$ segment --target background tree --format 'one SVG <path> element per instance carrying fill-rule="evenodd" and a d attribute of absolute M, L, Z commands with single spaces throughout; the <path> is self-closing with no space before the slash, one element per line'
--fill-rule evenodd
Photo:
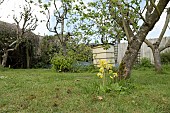
<path fill-rule="evenodd" d="M 0 59 L 2 56 L 2 59 L 0 61 L 3 66 L 11 65 L 11 67 L 23 67 L 27 63 L 25 63 L 26 61 L 24 60 L 26 56 L 26 46 L 25 42 L 22 42 L 18 44 L 20 45 L 16 45 L 17 36 L 16 31 L 17 33 L 17 28 L 15 24 L 12 24 L 0 21 Z M 37 51 L 39 44 L 39 40 L 38 36 L 31 32 L 26 32 L 23 36 L 28 38 L 29 46 L 29 51 L 31 58 L 32 61 L 33 57 L 36 57 Z M 5 54 L 5 58 L 4 56 Z M 8 63 L 7 61 L 8 59 Z"/>
<path fill-rule="evenodd" d="M 152 43 L 148 40 L 146 39 L 145 38 L 145 42 L 148 46 L 149 47 L 151 48 L 154 58 L 154 60 L 155 68 L 157 72 L 161 72 L 162 68 L 161 63 L 160 53 L 167 48 L 170 47 L 170 40 L 167 42 L 166 43 L 163 47 L 160 47 L 160 44 L 163 38 L 165 32 L 168 26 L 170 19 L 170 8 L 167 9 L 167 14 L 166 19 L 164 24 L 164 28 L 163 26 L 160 36 L 159 34 L 159 37 L 156 42 Z"/>
<path fill-rule="evenodd" d="M 87 62 L 91 63 L 92 61 L 93 56 L 92 54 L 92 50 L 90 45 L 84 43 L 80 43 L 81 39 L 75 38 L 77 39 L 70 39 L 68 43 L 67 42 L 68 54 L 69 56 L 73 56 L 76 61 Z"/>
<path fill-rule="evenodd" d="M 30 2 L 26 0 L 25 0 L 26 4 L 23 8 L 23 10 L 24 11 L 20 12 L 20 16 L 18 18 L 15 14 L 13 17 L 14 20 L 17 26 L 17 38 L 18 40 L 16 41 L 17 45 L 18 45 L 23 42 L 25 42 L 26 46 L 26 54 L 27 68 L 31 67 L 30 66 L 30 59 L 29 48 L 29 44 L 28 39 L 29 37 L 25 35 L 28 32 L 30 32 L 36 29 L 38 20 L 35 14 L 34 16 L 32 13 L 33 12 L 31 7 L 30 3 L 32 3 L 30 0 Z M 21 30 L 20 28 L 21 25 Z"/>
<path fill-rule="evenodd" d="M 17 39 L 16 36 L 16 30 L 17 32 L 16 27 L 16 25 L 7 23 L 5 22 L 0 21 L 0 44 L 1 48 L 0 49 L 2 57 L 2 61 L 1 64 L 3 67 L 6 66 L 6 62 L 8 57 L 8 53 L 9 51 L 13 51 L 14 49 L 15 48 L 16 48 L 15 44 Z"/>
<path fill-rule="evenodd" d="M 47 36 L 43 37 L 43 38 L 40 43 L 40 55 L 36 66 L 39 67 L 48 67 L 49 69 L 51 62 L 51 60 L 54 56 L 56 53 L 59 57 L 62 53 L 61 54 L 62 49 L 60 43 L 58 39 L 58 38 L 55 37 L 57 36 Z M 74 57 L 71 59 L 77 60 L 75 61 L 87 62 L 91 62 L 92 60 L 92 53 L 91 48 L 90 46 L 83 43 L 79 43 L 81 42 L 77 39 L 79 38 L 72 38 L 71 40 L 71 37 L 68 41 L 67 45 L 66 45 L 68 49 L 67 50 L 67 57 Z"/>
<path fill-rule="evenodd" d="M 95 43 L 101 43 L 106 44 L 111 43 L 115 43 L 116 40 L 119 40 L 124 37 L 124 35 L 123 33 L 117 25 L 112 23 L 111 15 L 109 12 L 109 5 L 107 1 L 105 1 L 99 0 L 95 2 L 91 2 L 85 3 L 84 2 L 80 0 L 79 3 L 74 6 L 73 10 L 70 15 L 71 16 L 70 19 L 69 24 L 73 24 L 74 25 L 73 30 L 73 34 L 82 38 L 84 43 L 89 43 L 89 41 L 91 41 L 95 40 Z"/>
<path fill-rule="evenodd" d="M 13 18 L 16 24 L 9 24 L 4 22 L 0 22 L 2 23 L 1 26 L 1 43 L 3 47 L 1 51 L 2 53 L 3 51 L 2 60 L 2 66 L 6 66 L 6 64 L 8 56 L 8 52 L 9 52 L 13 51 L 17 49 L 21 43 L 25 42 L 26 46 L 27 66 L 28 68 L 30 64 L 30 57 L 29 53 L 31 53 L 28 51 L 29 47 L 28 39 L 33 37 L 30 35 L 32 30 L 36 30 L 35 29 L 37 25 L 37 18 L 32 16 L 32 12 L 30 4 L 30 2 L 26 1 L 27 4 L 24 6 L 23 11 L 24 12 L 20 12 L 20 16 L 18 17 L 15 15 L 13 15 Z M 17 13 L 19 13 L 18 11 Z M 20 27 L 21 25 L 21 29 Z"/>
<path fill-rule="evenodd" d="M 62 53 L 65 57 L 67 53 L 67 49 L 66 47 L 68 40 L 68 39 L 70 36 L 71 35 L 70 32 L 66 31 L 66 20 L 68 19 L 67 17 L 68 13 L 71 9 L 71 1 L 67 0 L 61 0 L 60 2 L 56 0 L 49 1 L 47 4 L 43 4 L 41 0 L 39 1 L 40 7 L 43 7 L 45 11 L 40 11 L 43 13 L 47 16 L 47 19 L 46 26 L 49 31 L 55 33 L 55 34 L 59 41 L 62 46 Z M 54 7 L 53 12 L 50 11 L 50 7 L 51 8 Z M 57 3 L 61 3 L 61 8 L 60 6 L 59 8 Z"/>
<path fill-rule="evenodd" d="M 41 39 L 40 44 L 40 48 L 39 46 L 40 50 L 40 54 L 39 57 L 35 66 L 38 67 L 44 68 L 45 67 L 49 67 L 51 63 L 52 62 L 50 62 L 52 58 L 54 55 L 54 54 L 59 53 L 60 49 L 60 46 L 58 41 L 57 40 L 56 36 L 45 36 Z"/>

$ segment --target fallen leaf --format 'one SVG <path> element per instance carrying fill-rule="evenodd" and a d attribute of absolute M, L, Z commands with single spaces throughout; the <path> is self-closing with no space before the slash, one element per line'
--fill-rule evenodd
<path fill-rule="evenodd" d="M 98 100 L 103 100 L 103 97 L 101 96 L 97 96 Z"/>

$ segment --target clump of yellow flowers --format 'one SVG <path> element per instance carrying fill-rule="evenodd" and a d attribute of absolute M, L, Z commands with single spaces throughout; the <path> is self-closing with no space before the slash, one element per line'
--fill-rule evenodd
<path fill-rule="evenodd" d="M 106 76 L 109 75 L 110 75 L 110 78 L 113 79 L 119 76 L 118 75 L 117 73 L 113 73 L 112 68 L 113 70 L 113 65 L 108 63 L 110 63 L 111 62 L 101 59 L 103 60 L 99 60 L 99 73 L 97 73 L 97 75 L 98 77 L 103 79 L 103 87 L 105 84 L 106 80 Z"/>

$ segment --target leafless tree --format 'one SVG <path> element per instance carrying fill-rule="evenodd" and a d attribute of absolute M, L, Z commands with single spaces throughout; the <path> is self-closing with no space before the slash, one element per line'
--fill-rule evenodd
<path fill-rule="evenodd" d="M 2 62 L 2 66 L 6 66 L 7 59 L 8 57 L 8 53 L 9 51 L 13 51 L 17 49 L 16 48 L 23 42 L 26 42 L 26 46 L 27 62 L 27 67 L 28 69 L 30 65 L 30 61 L 28 49 L 28 35 L 26 38 L 25 34 L 28 32 L 30 32 L 36 29 L 38 20 L 35 14 L 35 16 L 32 15 L 32 9 L 30 5 L 30 2 L 26 1 L 27 4 L 24 6 L 23 11 L 24 12 L 20 12 L 20 16 L 18 17 L 15 15 L 13 15 L 13 18 L 15 22 L 16 26 L 15 28 L 16 32 L 16 37 L 14 41 L 13 41 L 4 48 L 3 53 L 4 51 L 4 55 L 1 57 L 3 58 Z M 20 27 L 21 25 L 21 29 Z"/>
<path fill-rule="evenodd" d="M 44 5 L 44 7 L 47 12 L 48 13 L 45 13 L 47 17 L 47 19 L 46 26 L 49 31 L 55 33 L 57 38 L 58 38 L 59 41 L 62 46 L 62 49 L 63 55 L 66 55 L 67 53 L 66 45 L 69 37 L 70 35 L 70 33 L 65 31 L 65 22 L 67 18 L 68 11 L 69 11 L 71 6 L 70 5 L 68 2 L 62 2 L 62 5 L 59 9 L 56 4 L 56 0 L 53 0 L 52 5 L 54 5 L 55 9 L 53 10 L 55 10 L 53 14 L 52 15 L 51 17 L 51 13 L 49 7 L 46 5 Z M 55 19 L 52 22 L 51 20 L 52 16 L 54 16 Z"/>

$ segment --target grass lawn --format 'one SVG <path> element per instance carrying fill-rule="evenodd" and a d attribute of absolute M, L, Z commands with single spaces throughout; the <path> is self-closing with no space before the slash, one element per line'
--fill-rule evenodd
<path fill-rule="evenodd" d="M 57 73 L 50 70 L 40 69 L 19 70 L 9 69 L 4 69 L 0 70 L 0 113 L 55 113 L 53 112 L 62 113 L 170 113 L 170 67 L 166 66 L 166 68 L 163 74 L 156 74 L 153 69 L 147 69 L 133 70 L 132 75 L 130 81 L 132 87 L 128 89 L 125 93 L 119 94 L 113 91 L 109 93 L 103 94 L 98 92 L 96 86 L 102 81 L 97 77 L 95 73 Z M 97 96 L 102 96 L 103 100 L 99 100 Z"/>

